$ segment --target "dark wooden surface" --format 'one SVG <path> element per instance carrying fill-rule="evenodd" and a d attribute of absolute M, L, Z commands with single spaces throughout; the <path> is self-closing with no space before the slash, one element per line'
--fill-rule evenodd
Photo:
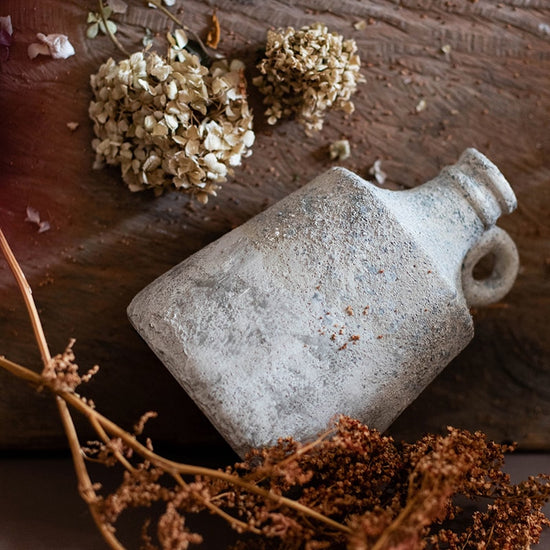
<path fill-rule="evenodd" d="M 266 126 L 257 90 L 249 88 L 257 138 L 253 155 L 205 208 L 174 192 L 160 198 L 128 192 L 115 170 L 92 171 L 91 129 L 86 112 L 91 97 L 88 78 L 109 55 L 120 57 L 107 38 L 85 39 L 87 11 L 95 9 L 95 2 L 3 0 L 0 15 L 11 14 L 16 34 L 10 57 L 0 68 L 1 150 L 0 165 L 0 222 L 32 286 L 52 351 L 60 352 L 72 336 L 77 339 L 75 350 L 82 369 L 99 363 L 101 372 L 85 391 L 103 412 L 127 428 L 146 410 L 158 410 L 160 417 L 150 423 L 150 433 L 157 441 L 172 444 L 225 446 L 221 438 L 130 327 L 124 310 L 136 292 L 164 271 L 333 165 L 327 153 L 330 142 L 345 136 L 351 142 L 352 156 L 342 164 L 364 176 L 377 158 L 388 175 L 387 186 L 398 189 L 415 186 L 435 176 L 442 166 L 454 162 L 465 147 L 475 146 L 497 164 L 513 186 L 521 206 L 501 223 L 520 247 L 521 271 L 513 291 L 499 304 L 475 313 L 476 336 L 473 342 L 398 420 L 391 430 L 397 437 L 411 439 L 426 431 L 438 431 L 448 425 L 485 430 L 494 440 L 518 440 L 524 449 L 550 449 L 550 3 L 546 0 L 413 1 L 265 2 L 252 0 L 182 1 L 184 22 L 204 36 L 214 4 L 222 26 L 221 51 L 246 61 L 250 78 L 268 26 L 297 26 L 318 21 L 357 41 L 366 81 L 355 96 L 356 112 L 348 118 L 337 112 L 329 114 L 323 131 L 309 139 L 292 120 L 273 128 Z M 0 371 L 0 448 L 48 448 L 64 446 L 61 427 L 50 399 Z M 22 302 L 6 265 L 0 260 L 0 354 L 38 370 L 39 358 Z M 137 49 L 145 26 L 162 33 L 168 25 L 164 16 L 135 2 L 121 21 L 118 35 L 129 50 Z M 68 60 L 27 59 L 26 49 L 36 32 L 68 34 L 78 53 Z M 51 230 L 40 234 L 24 217 L 29 205 L 51 224 Z M 354 22 L 368 21 L 365 30 L 354 29 Z M 65 125 L 72 121 L 80 123 L 73 133 Z M 427 108 L 419 113 L 415 108 L 423 98 Z"/>

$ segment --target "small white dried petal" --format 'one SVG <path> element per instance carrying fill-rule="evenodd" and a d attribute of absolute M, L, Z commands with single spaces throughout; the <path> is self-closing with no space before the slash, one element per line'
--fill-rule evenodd
<path fill-rule="evenodd" d="M 178 90 L 177 85 L 175 80 L 171 80 L 166 86 L 165 88 L 165 92 L 168 99 L 173 100 L 177 97 Z"/>
<path fill-rule="evenodd" d="M 416 112 L 419 113 L 423 111 L 427 108 L 427 103 L 425 99 L 421 99 L 416 106 L 415 109 Z"/>
<path fill-rule="evenodd" d="M 67 36 L 62 34 L 56 34 L 44 35 L 38 32 L 37 38 L 46 44 L 50 50 L 51 57 L 55 59 L 65 59 L 75 54 L 75 51 Z"/>
<path fill-rule="evenodd" d="M 166 125 L 170 130 L 174 131 L 178 128 L 179 124 L 177 118 L 172 115 L 166 114 L 165 113 L 164 118 Z"/>
<path fill-rule="evenodd" d="M 242 155 L 240 154 L 233 154 L 229 157 L 228 161 L 231 167 L 232 166 L 239 166 L 241 163 L 241 159 Z"/>
<path fill-rule="evenodd" d="M 222 141 L 219 136 L 213 133 L 214 132 L 209 132 L 206 137 L 203 143 L 205 148 L 209 151 L 213 151 L 218 150 L 222 148 Z"/>
<path fill-rule="evenodd" d="M 26 216 L 25 221 L 27 222 L 39 224 L 40 222 L 40 215 L 38 211 L 34 208 L 30 206 L 29 205 L 26 209 Z"/>
<path fill-rule="evenodd" d="M 350 157 L 351 152 L 350 145 L 348 140 L 337 140 L 331 144 L 329 150 L 331 159 L 344 160 Z"/>
<path fill-rule="evenodd" d="M 160 166 L 162 161 L 160 157 L 157 155 L 153 154 L 147 158 L 143 164 L 142 168 L 144 172 L 147 171 L 152 171 L 159 167 Z"/>
<path fill-rule="evenodd" d="M 214 170 L 218 163 L 218 162 L 214 153 L 210 152 L 210 153 L 206 154 L 203 159 L 205 164 L 210 170 Z"/>
<path fill-rule="evenodd" d="M 185 32 L 181 29 L 176 29 L 174 32 L 174 36 L 177 46 L 181 49 L 185 48 L 185 47 L 188 43 L 188 38 Z"/>
<path fill-rule="evenodd" d="M 26 216 L 25 221 L 36 224 L 38 233 L 42 233 L 50 229 L 50 224 L 48 221 L 44 221 L 40 219 L 40 215 L 38 211 L 29 205 L 26 209 Z"/>
<path fill-rule="evenodd" d="M 110 20 L 106 20 L 105 22 L 101 21 L 100 24 L 100 26 L 102 22 L 107 28 L 110 34 L 116 34 L 116 33 L 118 29 L 116 23 Z"/>
<path fill-rule="evenodd" d="M 145 28 L 145 34 L 142 39 L 142 45 L 146 47 L 146 48 L 152 45 L 153 41 L 153 35 L 152 31 L 148 28 Z"/>
<path fill-rule="evenodd" d="M 28 55 L 31 60 L 35 58 L 39 55 L 50 55 L 50 51 L 47 45 L 43 44 L 35 43 L 31 43 L 28 47 L 27 51 Z"/>
<path fill-rule="evenodd" d="M 242 139 L 243 143 L 245 147 L 252 147 L 253 144 L 255 140 L 255 135 L 253 131 L 251 130 L 247 130 L 244 135 Z"/>
<path fill-rule="evenodd" d="M 376 181 L 379 185 L 383 185 L 384 184 L 387 177 L 387 175 L 381 168 L 381 160 L 377 159 L 369 170 L 369 174 L 373 175 L 374 176 Z"/>
<path fill-rule="evenodd" d="M 96 37 L 98 33 L 99 29 L 99 25 L 98 22 L 95 22 L 90 25 L 87 29 L 86 34 L 87 38 L 92 39 Z"/>

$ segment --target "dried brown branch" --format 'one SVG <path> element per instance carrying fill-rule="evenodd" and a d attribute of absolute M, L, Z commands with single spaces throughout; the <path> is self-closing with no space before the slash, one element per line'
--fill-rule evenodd
<path fill-rule="evenodd" d="M 95 505 L 98 499 L 88 474 L 84 461 L 75 427 L 66 402 L 61 396 L 57 396 L 56 401 L 58 409 L 69 444 L 78 481 L 80 494 L 88 504 L 95 524 L 107 543 L 115 550 L 123 550 L 124 548 L 104 523 Z M 40 319 L 32 294 L 32 290 L 3 233 L 0 228 L 0 247 L 19 287 L 27 309 L 42 359 L 44 371 L 47 371 L 52 360 Z M 22 373 L 25 380 L 38 382 L 38 386 L 43 383 L 43 377 L 29 371 L 25 373 L 22 367 L 16 368 L 14 364 L 0 358 L 0 364 L 8 364 L 9 370 L 15 374 Z"/>

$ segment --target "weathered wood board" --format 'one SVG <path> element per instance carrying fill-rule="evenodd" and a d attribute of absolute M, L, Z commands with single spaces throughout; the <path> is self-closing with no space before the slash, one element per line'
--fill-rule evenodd
<path fill-rule="evenodd" d="M 145 410 L 158 410 L 160 418 L 150 423 L 150 434 L 158 441 L 179 444 L 224 446 L 222 439 L 130 327 L 124 310 L 133 296 L 159 274 L 332 166 L 328 144 L 345 136 L 351 142 L 352 156 L 341 164 L 363 176 L 378 158 L 388 176 L 386 187 L 412 188 L 436 175 L 442 166 L 454 162 L 465 147 L 475 146 L 497 164 L 512 185 L 520 202 L 518 211 L 500 222 L 518 244 L 522 268 L 513 291 L 499 305 L 475 312 L 476 339 L 398 420 L 391 430 L 397 437 L 411 439 L 426 431 L 440 431 L 448 425 L 484 430 L 495 440 L 517 440 L 524 449 L 550 449 L 550 4 L 547 0 L 411 1 L 258 1 L 254 0 L 178 1 L 185 24 L 204 35 L 214 5 L 222 26 L 221 52 L 245 60 L 248 78 L 256 74 L 254 66 L 268 26 L 296 26 L 318 21 L 357 41 L 366 79 L 355 97 L 356 111 L 347 118 L 337 111 L 328 115 L 323 132 L 308 138 L 293 120 L 274 127 L 266 126 L 257 89 L 250 85 L 249 95 L 255 114 L 255 151 L 216 197 L 204 207 L 179 194 L 131 194 L 115 170 L 92 171 L 91 126 L 86 113 L 90 98 L 89 77 L 108 56 L 120 57 L 107 37 L 85 38 L 87 11 L 96 9 L 96 2 L 3 0 L 0 15 L 11 14 L 16 34 L 9 60 L 0 66 L 1 149 L 0 166 L 0 223 L 33 288 L 52 352 L 60 352 L 72 336 L 81 369 L 99 363 L 102 371 L 84 390 L 104 413 L 128 428 Z M 61 426 L 50 398 L 34 391 L 6 373 L 0 371 L 0 449 L 63 447 Z M 39 358 L 21 298 L 5 263 L 0 260 L 0 355 L 39 370 Z M 128 49 L 139 49 L 145 26 L 160 34 L 171 25 L 162 14 L 130 0 L 130 10 L 120 21 L 118 36 Z M 43 58 L 30 61 L 25 53 L 36 32 L 68 34 L 78 53 L 64 62 Z M 27 206 L 34 207 L 52 228 L 41 234 L 25 219 Z M 72 133 L 65 124 L 78 121 L 79 128 Z M 360 19 L 368 22 L 364 30 L 353 27 Z M 427 108 L 416 112 L 421 99 Z"/>

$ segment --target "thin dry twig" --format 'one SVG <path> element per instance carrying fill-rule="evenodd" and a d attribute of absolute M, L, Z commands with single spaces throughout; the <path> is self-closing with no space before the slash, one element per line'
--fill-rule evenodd
<path fill-rule="evenodd" d="M 216 52 L 210 52 L 204 43 L 201 39 L 195 32 L 182 22 L 171 12 L 164 6 L 162 4 L 160 0 L 144 0 L 146 5 L 152 5 L 160 11 L 175 23 L 181 28 L 185 30 L 198 45 L 201 49 L 206 58 L 216 58 L 220 59 L 224 57 L 224 56 Z"/>
<path fill-rule="evenodd" d="M 66 402 L 61 396 L 57 396 L 56 401 L 58 409 L 69 444 L 78 481 L 80 494 L 88 504 L 94 521 L 105 540 L 114 550 L 124 550 L 124 548 L 104 523 L 95 505 L 98 499 L 93 486 L 89 477 L 74 424 Z M 32 294 L 32 290 L 3 233 L 0 228 L 0 246 L 23 296 L 43 362 L 44 370 L 47 370 L 52 360 L 40 319 Z M 30 381 L 34 378 L 38 385 L 43 383 L 42 377 L 30 372 L 24 373 L 23 378 Z M 12 363 L 9 371 L 14 372 Z M 5 362 L 4 358 L 0 358 L 1 364 Z M 20 368 L 14 370 L 21 372 Z"/>
<path fill-rule="evenodd" d="M 130 58 L 130 54 L 124 47 L 118 39 L 111 30 L 108 24 L 107 19 L 105 16 L 104 9 L 103 0 L 98 0 L 99 13 L 107 34 L 116 47 L 126 56 Z"/>

